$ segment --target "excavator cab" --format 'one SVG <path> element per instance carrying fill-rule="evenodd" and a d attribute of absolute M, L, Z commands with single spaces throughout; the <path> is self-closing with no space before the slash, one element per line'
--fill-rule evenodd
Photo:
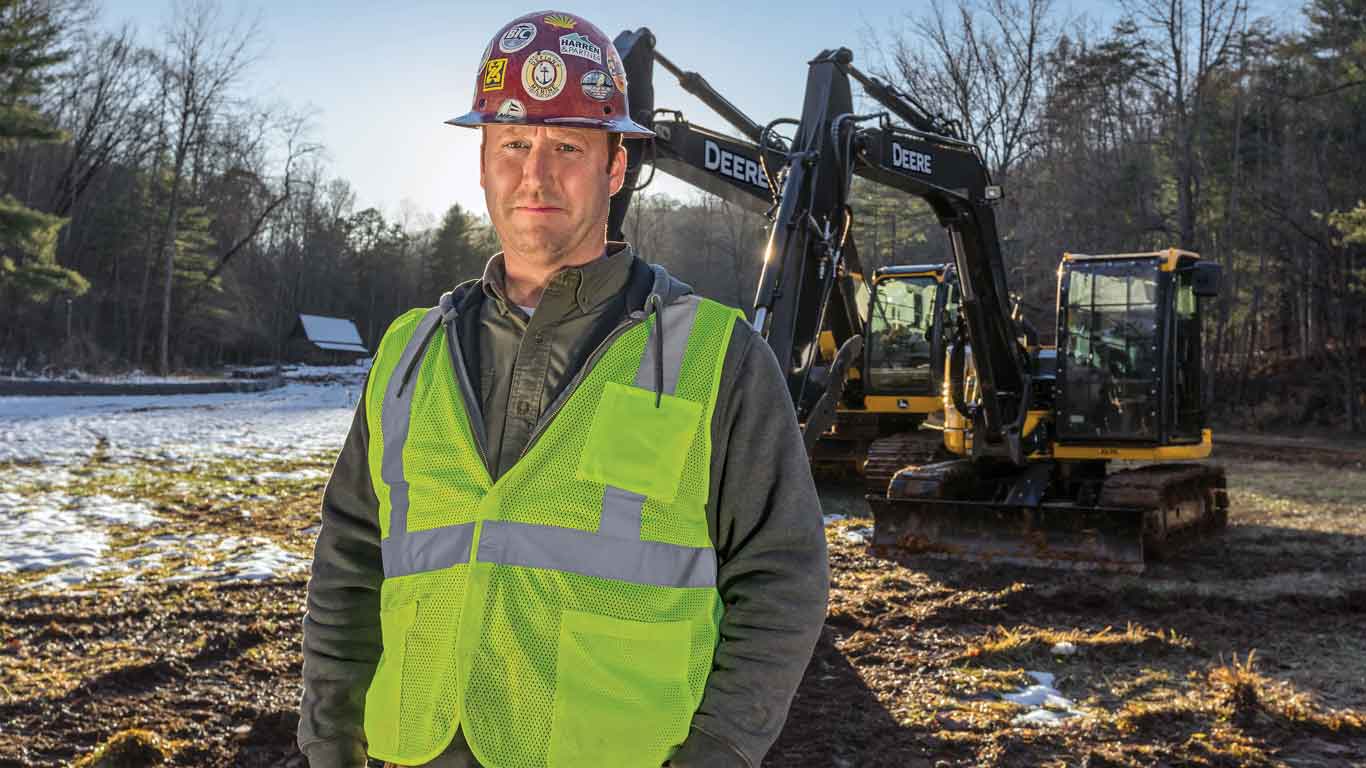
<path fill-rule="evenodd" d="M 1217 295 L 1219 265 L 1200 261 L 1196 254 L 1175 249 L 1154 253 L 1097 257 L 1067 253 L 1059 269 L 1057 320 L 1057 366 L 1055 413 L 1055 438 L 1059 445 L 1119 449 L 1124 447 L 1197 446 L 1207 441 L 1201 395 L 1201 298 Z"/>
<path fill-rule="evenodd" d="M 869 410 L 894 412 L 898 410 L 931 413 L 941 409 L 939 394 L 944 371 L 945 349 L 957 304 L 956 285 L 951 266 L 939 264 L 879 268 L 873 275 L 862 375 L 865 404 Z"/>

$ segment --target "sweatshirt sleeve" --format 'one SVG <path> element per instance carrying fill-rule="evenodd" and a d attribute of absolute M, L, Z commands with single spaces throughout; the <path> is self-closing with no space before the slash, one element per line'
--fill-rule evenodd
<path fill-rule="evenodd" d="M 368 471 L 368 430 L 363 396 L 355 411 L 354 419 L 324 492 L 321 510 L 321 526 L 316 543 L 307 594 L 307 608 L 303 624 L 303 688 L 297 741 L 313 768 L 365 768 L 366 754 L 363 727 L 364 697 L 383 649 L 379 619 L 379 599 L 382 574 L 378 504 Z"/>
<path fill-rule="evenodd" d="M 689 736 L 669 764 L 675 768 L 722 767 L 755 768 L 781 732 L 794 695 L 818 639 L 826 613 L 829 577 L 822 513 L 784 376 L 767 344 L 743 323 L 737 323 L 721 380 L 721 394 L 713 427 L 712 500 L 708 510 L 712 537 L 718 556 L 718 589 L 725 607 L 712 669 Z"/>

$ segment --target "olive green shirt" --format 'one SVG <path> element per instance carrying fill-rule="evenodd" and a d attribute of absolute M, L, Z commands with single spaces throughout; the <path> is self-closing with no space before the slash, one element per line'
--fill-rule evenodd
<path fill-rule="evenodd" d="M 566 269 L 552 277 L 531 317 L 505 296 L 505 264 L 501 253 L 490 260 L 479 284 L 488 299 L 480 307 L 478 332 L 479 362 L 478 377 L 491 477 L 496 479 L 509 469 L 523 453 L 540 417 L 624 313 L 625 291 L 634 258 L 630 249 L 614 242 L 602 257 L 581 267 Z"/>

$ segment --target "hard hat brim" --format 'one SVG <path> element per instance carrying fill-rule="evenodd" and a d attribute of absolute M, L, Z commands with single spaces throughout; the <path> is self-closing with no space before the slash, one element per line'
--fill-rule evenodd
<path fill-rule="evenodd" d="M 593 129 L 622 134 L 624 138 L 654 138 L 654 132 L 627 117 L 606 118 L 568 117 L 537 118 L 531 117 L 514 121 L 501 121 L 486 113 L 478 110 L 473 110 L 462 115 L 446 120 L 445 124 L 461 127 L 475 128 L 485 125 L 550 125 Z"/>

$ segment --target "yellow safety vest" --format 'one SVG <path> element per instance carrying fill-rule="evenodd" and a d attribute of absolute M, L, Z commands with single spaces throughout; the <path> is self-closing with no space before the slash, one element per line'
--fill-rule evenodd
<path fill-rule="evenodd" d="M 416 766 L 439 756 L 460 727 L 477 759 L 488 768 L 657 767 L 685 740 L 710 670 L 722 608 L 716 588 L 716 557 L 707 526 L 712 419 L 722 365 L 738 311 L 688 295 L 661 308 L 653 294 L 650 313 L 635 312 L 606 339 L 548 411 L 518 462 L 493 483 L 478 450 L 481 431 L 451 312 L 414 310 L 396 320 L 381 342 L 366 391 L 370 473 L 379 504 L 384 579 L 381 591 L 383 654 L 366 696 L 365 729 L 371 757 Z"/>

